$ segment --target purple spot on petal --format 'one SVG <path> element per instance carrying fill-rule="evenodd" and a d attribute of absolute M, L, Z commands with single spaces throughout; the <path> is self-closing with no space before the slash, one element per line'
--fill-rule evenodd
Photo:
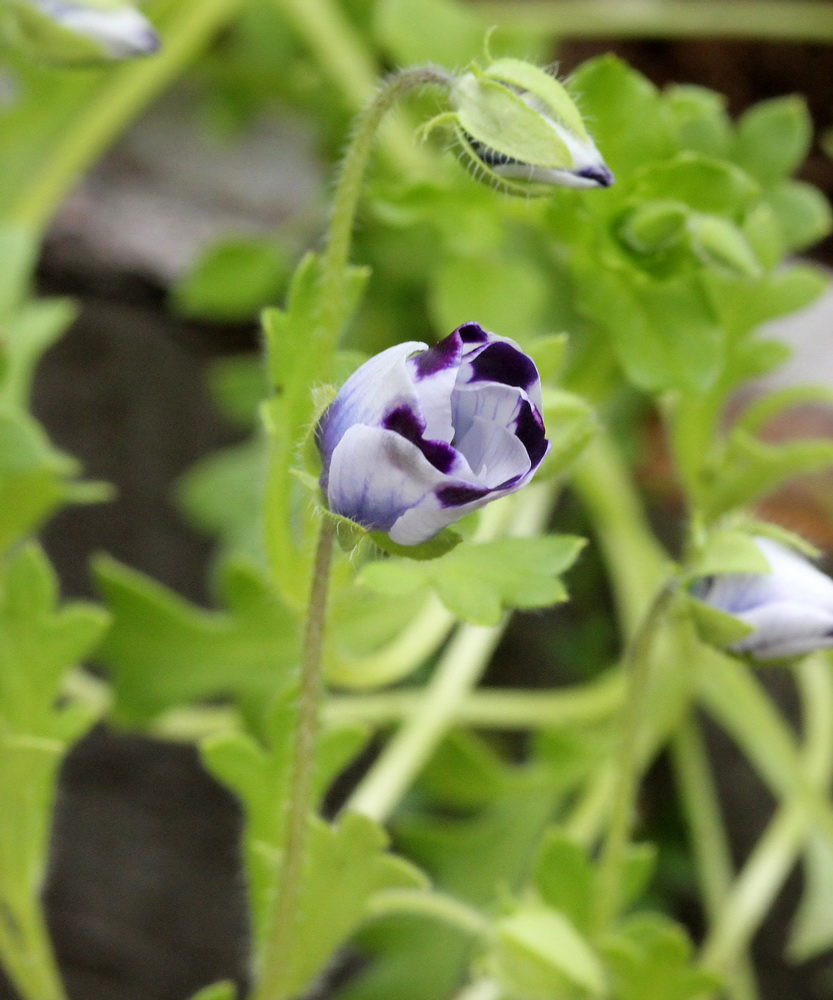
<path fill-rule="evenodd" d="M 489 336 L 487 332 L 483 330 L 479 324 L 471 322 L 462 325 L 455 331 L 464 343 L 482 343 L 487 341 Z"/>
<path fill-rule="evenodd" d="M 416 446 L 428 461 L 441 473 L 448 474 L 454 466 L 457 456 L 455 449 L 445 442 L 428 440 L 423 439 L 424 424 L 413 410 L 406 406 L 401 406 L 388 413 L 383 420 L 383 427 L 400 435 Z"/>
<path fill-rule="evenodd" d="M 517 437 L 526 449 L 533 469 L 537 467 L 547 453 L 549 443 L 545 437 L 545 430 L 542 419 L 535 408 L 527 401 L 523 399 L 517 420 L 515 432 Z"/>
<path fill-rule="evenodd" d="M 602 188 L 610 187 L 614 182 L 614 178 L 612 173 L 604 163 L 598 165 L 581 169 L 576 172 L 576 176 L 590 180 Z"/>
<path fill-rule="evenodd" d="M 436 491 L 437 498 L 444 507 L 452 507 L 461 506 L 480 499 L 493 492 L 493 489 L 463 485 L 442 487 Z"/>
<path fill-rule="evenodd" d="M 531 359 L 508 343 L 498 342 L 483 349 L 472 361 L 473 381 L 489 381 L 522 388 L 527 392 L 538 380 L 538 372 Z"/>
<path fill-rule="evenodd" d="M 434 346 L 415 355 L 410 359 L 415 368 L 415 374 L 418 379 L 426 378 L 443 370 L 453 368 L 459 365 L 461 356 L 461 340 L 455 331 Z"/>

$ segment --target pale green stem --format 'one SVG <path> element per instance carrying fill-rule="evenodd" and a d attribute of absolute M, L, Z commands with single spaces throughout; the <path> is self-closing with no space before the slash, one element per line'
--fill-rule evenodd
<path fill-rule="evenodd" d="M 159 53 L 144 60 L 127 63 L 111 72 L 67 124 L 53 148 L 44 156 L 42 164 L 10 207 L 8 215 L 11 220 L 39 230 L 47 224 L 65 196 L 88 167 L 100 157 L 129 121 L 174 79 L 217 31 L 243 4 L 244 0 L 185 0 L 165 24 L 163 47 Z"/>
<path fill-rule="evenodd" d="M 632 637 L 667 575 L 665 554 L 651 533 L 640 498 L 616 447 L 606 434 L 601 432 L 576 466 L 572 479 L 573 486 L 591 518 L 595 535 L 607 565 L 622 632 L 626 640 Z"/>
<path fill-rule="evenodd" d="M 622 879 L 642 769 L 641 742 L 647 695 L 651 679 L 654 644 L 676 590 L 676 581 L 672 580 L 660 590 L 631 641 L 625 659 L 625 666 L 629 682 L 622 714 L 620 741 L 616 757 L 611 809 L 608 828 L 599 861 L 595 919 L 597 933 L 603 933 L 617 914 L 621 897 Z"/>
<path fill-rule="evenodd" d="M 495 627 L 462 625 L 437 664 L 434 674 L 412 715 L 391 739 L 378 759 L 347 802 L 345 809 L 360 812 L 378 821 L 384 821 L 392 812 L 452 725 L 459 709 L 480 679 L 507 626 L 508 614 L 503 623 Z M 551 485 L 530 487 L 516 498 L 517 515 L 513 525 L 514 533 L 533 536 L 546 524 L 555 491 Z"/>
<path fill-rule="evenodd" d="M 712 0 L 572 0 L 558 3 L 551 0 L 526 0 L 522 4 L 504 0 L 479 0 L 473 6 L 484 18 L 505 28 L 522 28 L 563 38 L 691 37 L 706 38 L 716 37 L 816 43 L 822 44 L 833 41 L 833 9 L 815 0 L 793 0 L 789 2 L 745 0 L 734 3 Z"/>
<path fill-rule="evenodd" d="M 744 951 L 769 911 L 785 880 L 794 867 L 811 828 L 807 811 L 800 804 L 787 801 L 778 811 L 747 861 L 720 909 L 720 913 L 703 946 L 701 960 L 704 966 L 719 971 L 729 968 L 736 957 Z M 819 793 L 826 793 L 833 778 L 833 677 L 829 663 L 825 655 L 815 655 L 804 660 L 797 670 L 803 710 L 805 739 L 802 758 L 807 780 Z"/>
<path fill-rule="evenodd" d="M 611 670 L 600 680 L 575 688 L 552 691 L 521 691 L 501 689 L 474 691 L 458 706 L 453 719 L 453 725 L 487 729 L 523 730 L 592 724 L 610 717 L 621 707 L 624 690 L 624 674 Z M 337 696 L 330 699 L 324 709 L 324 720 L 329 725 L 363 724 L 378 727 L 394 725 L 411 716 L 422 701 L 422 693 L 417 691 L 391 691 L 360 696 Z"/>
<path fill-rule="evenodd" d="M 321 526 L 313 572 L 301 665 L 301 676 L 292 755 L 292 766 L 286 816 L 286 837 L 280 869 L 280 877 L 271 925 L 257 985 L 252 1000 L 278 1000 L 284 996 L 282 989 L 283 976 L 291 952 L 304 866 L 308 820 L 313 808 L 314 765 L 319 711 L 323 689 L 322 656 L 325 626 L 329 573 L 336 522 L 325 516 Z"/>
<path fill-rule="evenodd" d="M 699 727 L 694 717 L 690 715 L 677 732 L 671 744 L 672 759 L 676 778 L 688 827 L 708 925 L 714 924 L 730 892 L 734 872 L 728 840 L 707 754 Z M 752 963 L 742 948 L 733 963 L 727 964 L 725 978 L 725 990 L 729 1000 L 756 1000 L 759 996 Z"/>
<path fill-rule="evenodd" d="M 418 916 L 438 921 L 461 931 L 465 934 L 481 937 L 488 936 L 491 930 L 491 924 L 480 912 L 457 899 L 436 891 L 414 890 L 384 890 L 374 895 L 369 901 L 364 910 L 365 918 L 369 920 L 406 915 Z"/>
<path fill-rule="evenodd" d="M 503 995 L 503 991 L 499 985 L 493 980 L 489 979 L 480 979 L 468 985 L 455 995 L 454 1000 L 499 1000 Z"/>

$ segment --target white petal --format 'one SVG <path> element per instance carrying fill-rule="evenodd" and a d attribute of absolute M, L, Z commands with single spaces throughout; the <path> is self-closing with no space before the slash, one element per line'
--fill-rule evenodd
<path fill-rule="evenodd" d="M 800 655 L 819 649 L 833 646 L 833 613 L 795 601 L 770 602 L 736 616 L 755 630 L 730 647 L 734 652 L 747 652 L 762 659 L 774 659 Z"/>
<path fill-rule="evenodd" d="M 455 447 L 464 455 L 475 474 L 478 482 L 494 489 L 509 480 L 522 475 L 530 469 L 531 462 L 525 447 L 513 432 L 477 416 L 472 422 L 464 437 L 455 442 Z"/>
<path fill-rule="evenodd" d="M 385 414 L 399 406 L 408 406 L 421 413 L 421 405 L 406 365 L 407 358 L 412 354 L 427 347 L 423 342 L 407 342 L 390 348 L 374 356 L 362 365 L 348 378 L 339 391 L 336 398 L 324 414 L 319 424 L 318 434 L 319 446 L 325 459 L 331 454 L 347 429 L 354 424 L 380 425 Z"/>
<path fill-rule="evenodd" d="M 448 481 L 448 477 L 433 467 L 414 444 L 395 432 L 376 427 L 356 425 L 344 432 L 332 455 L 327 492 L 330 510 L 374 530 L 388 530 L 405 511 L 416 506 L 437 486 Z"/>
<path fill-rule="evenodd" d="M 60 24 L 66 29 L 100 44 L 109 57 L 116 59 L 151 53 L 159 48 L 158 37 L 149 22 L 137 11 L 130 7 L 111 9 L 94 8 L 61 0 L 39 0 L 37 5 L 42 12 Z"/>
<path fill-rule="evenodd" d="M 769 562 L 772 571 L 770 577 L 778 591 L 790 600 L 807 603 L 826 610 L 833 615 L 833 580 L 819 570 L 803 556 L 797 552 L 771 539 L 757 536 L 754 540 Z"/>

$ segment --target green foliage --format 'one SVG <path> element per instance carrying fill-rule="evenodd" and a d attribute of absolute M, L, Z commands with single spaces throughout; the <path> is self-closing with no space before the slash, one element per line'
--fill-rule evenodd
<path fill-rule="evenodd" d="M 380 593 L 391 593 L 404 598 L 430 586 L 454 615 L 475 624 L 493 625 L 498 623 L 505 607 L 529 608 L 542 607 L 567 599 L 566 591 L 557 576 L 571 566 L 584 544 L 583 540 L 568 536 L 539 539 L 505 539 L 461 546 L 444 555 L 429 561 L 382 560 L 366 565 L 359 575 L 359 581 Z"/>
<path fill-rule="evenodd" d="M 665 918 L 655 914 L 634 916 L 623 925 L 618 935 L 604 947 L 607 963 L 613 972 L 614 994 L 618 1000 L 703 1000 L 719 986 L 720 979 L 712 973 L 696 967 L 692 961 L 692 947 L 682 931 Z"/>
<path fill-rule="evenodd" d="M 194 606 L 152 580 L 103 556 L 95 564 L 96 578 L 104 600 L 112 615 L 112 624 L 96 656 L 106 666 L 116 693 L 115 715 L 123 722 L 135 725 L 146 722 L 162 711 L 178 704 L 225 695 L 256 705 L 280 687 L 296 668 L 299 638 L 296 619 L 272 589 L 261 571 L 243 561 L 230 561 L 221 568 L 217 593 L 226 611 L 209 611 Z"/>
<path fill-rule="evenodd" d="M 273 303 L 282 291 L 288 278 L 289 268 L 286 253 L 272 243 L 253 239 L 237 239 L 214 245 L 195 263 L 190 272 L 177 283 L 173 290 L 173 305 L 178 312 L 186 316 L 231 322 L 254 319 L 264 307 Z"/>
<path fill-rule="evenodd" d="M 0 825 L 0 903 L 5 917 L 0 935 L 0 957 L 23 991 L 47 975 L 52 963 L 38 910 L 39 896 L 45 874 L 58 769 L 66 749 L 86 731 L 94 721 L 90 713 L 75 703 L 60 704 L 60 694 L 65 677 L 91 651 L 107 623 L 106 613 L 88 604 L 76 603 L 58 606 L 56 577 L 43 554 L 34 544 L 20 548 L 13 558 L 0 565 L 0 799 L 4 805 Z"/>

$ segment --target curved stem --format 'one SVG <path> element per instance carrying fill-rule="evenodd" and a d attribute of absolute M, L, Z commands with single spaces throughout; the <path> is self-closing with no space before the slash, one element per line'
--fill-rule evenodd
<path fill-rule="evenodd" d="M 632 817 L 641 774 L 640 740 L 644 710 L 651 674 L 653 644 L 676 590 L 676 580 L 671 580 L 661 588 L 630 643 L 625 659 L 625 665 L 629 678 L 629 687 L 622 713 L 621 736 L 612 796 L 612 806 L 608 830 L 600 856 L 595 922 L 597 932 L 603 932 L 617 913 L 620 900 L 622 875 L 632 823 Z"/>
<path fill-rule="evenodd" d="M 428 85 L 450 88 L 452 81 L 450 76 L 441 69 L 429 66 L 403 70 L 386 79 L 373 99 L 359 115 L 354 133 L 341 167 L 337 181 L 328 236 L 322 260 L 321 310 L 317 338 L 328 347 L 334 343 L 340 332 L 339 327 L 344 305 L 349 250 L 354 221 L 366 169 L 380 123 L 387 113 L 404 95 Z"/>
<path fill-rule="evenodd" d="M 374 895 L 369 901 L 365 909 L 366 919 L 376 919 L 390 916 L 413 915 L 439 921 L 466 934 L 482 937 L 489 934 L 491 927 L 489 921 L 477 910 L 457 899 L 436 891 L 414 890 L 385 890 Z"/>
<path fill-rule="evenodd" d="M 588 724 L 608 718 L 620 708 L 623 701 L 624 677 L 619 670 L 611 670 L 599 680 L 573 688 L 553 691 L 529 691 L 493 689 L 472 692 L 457 708 L 453 721 L 457 725 L 486 729 L 522 730 Z M 332 725 L 359 723 L 380 727 L 391 726 L 410 716 L 420 703 L 422 696 L 420 692 L 408 690 L 331 698 L 324 710 L 325 721 Z"/>
<path fill-rule="evenodd" d="M 710 926 L 714 924 L 730 892 L 733 875 L 732 859 L 718 798 L 700 728 L 695 718 L 691 714 L 679 729 L 671 744 L 673 766 L 688 827 L 706 914 Z M 728 1000 L 756 1000 L 759 996 L 752 963 L 743 949 L 739 949 L 735 961 L 726 967 L 725 988 Z"/>
<path fill-rule="evenodd" d="M 801 803 L 790 803 L 781 806 L 749 858 L 721 907 L 719 915 L 703 945 L 700 961 L 707 967 L 719 971 L 728 967 L 747 946 L 768 912 L 784 881 L 792 870 L 811 827 L 811 820 Z M 798 676 L 805 723 L 805 744 L 802 754 L 807 781 L 820 791 L 826 791 L 833 777 L 833 677 L 827 658 L 822 654 L 807 658 L 800 664 Z"/>
<path fill-rule="evenodd" d="M 8 217 L 16 222 L 38 229 L 46 225 L 64 197 L 81 175 L 102 153 L 131 119 L 154 97 L 163 90 L 219 28 L 242 6 L 244 0 L 184 0 L 164 26 L 163 48 L 158 54 L 143 61 L 134 61 L 111 71 L 67 124 L 54 147 L 43 157 L 41 165 L 8 209 Z"/>
<path fill-rule="evenodd" d="M 267 942 L 258 986 L 254 994 L 255 1000 L 275 1000 L 282 996 L 281 989 L 282 976 L 292 947 L 293 932 L 301 886 L 309 815 L 313 807 L 313 788 L 315 753 L 319 708 L 323 686 L 322 659 L 329 573 L 336 523 L 327 516 L 322 523 L 316 552 L 303 647 L 301 676 L 292 760 L 292 768 L 287 809 L 287 832 L 280 873 L 280 879 L 273 914 L 271 932 Z"/>

